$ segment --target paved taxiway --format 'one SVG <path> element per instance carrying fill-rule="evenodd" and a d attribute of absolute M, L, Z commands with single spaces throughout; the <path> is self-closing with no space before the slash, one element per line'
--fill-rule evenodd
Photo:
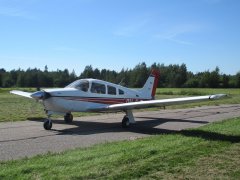
<path fill-rule="evenodd" d="M 124 114 L 120 113 L 114 114 L 106 114 L 98 116 L 93 116 L 78 118 L 76 118 L 72 124 L 65 124 L 63 120 L 57 119 L 53 120 L 53 128 L 50 132 L 43 129 L 41 120 L 30 120 L 22 122 L 16 122 L 0 123 L 0 160 L 18 159 L 28 156 L 28 157 L 49 152 L 60 152 L 69 149 L 73 149 L 79 147 L 86 147 L 94 144 L 127 139 L 132 139 L 149 136 L 155 134 L 168 133 L 188 128 L 196 127 L 204 125 L 210 122 L 217 121 L 233 117 L 240 117 L 240 105 L 224 105 L 220 106 L 214 106 L 193 108 L 189 109 L 167 110 L 136 112 L 134 113 L 137 123 L 126 129 L 121 128 L 121 121 Z"/>

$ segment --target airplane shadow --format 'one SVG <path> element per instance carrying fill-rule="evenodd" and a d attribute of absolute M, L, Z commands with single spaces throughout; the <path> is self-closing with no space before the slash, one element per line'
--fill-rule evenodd
<path fill-rule="evenodd" d="M 240 141 L 240 136 L 227 135 L 214 132 L 212 132 L 201 130 L 195 129 L 197 130 L 192 129 L 190 130 L 183 130 L 179 132 L 181 134 L 185 136 L 196 137 L 211 141 L 224 141 L 232 143 L 239 143 Z"/>
<path fill-rule="evenodd" d="M 128 128 L 121 128 L 121 122 L 105 123 L 107 122 L 74 121 L 70 124 L 67 124 L 62 120 L 57 119 L 53 120 L 53 127 L 52 131 L 57 132 L 57 135 L 86 135 L 106 133 L 119 132 L 132 132 L 142 134 L 152 135 L 163 134 L 180 134 L 186 136 L 201 138 L 206 140 L 217 141 L 226 141 L 232 143 L 240 143 L 240 136 L 225 135 L 223 134 L 196 129 L 184 130 L 179 131 L 166 129 L 156 128 L 156 126 L 169 122 L 179 122 L 205 124 L 209 123 L 206 121 L 196 121 L 181 119 L 158 118 L 148 117 L 135 117 L 138 118 L 147 119 L 145 120 L 137 121 L 137 123 L 132 125 Z M 62 124 L 66 125 L 66 129 L 59 130 L 54 128 L 54 124 Z M 29 118 L 30 121 L 38 121 L 43 122 L 44 120 Z M 68 125 L 72 127 L 67 128 Z"/>

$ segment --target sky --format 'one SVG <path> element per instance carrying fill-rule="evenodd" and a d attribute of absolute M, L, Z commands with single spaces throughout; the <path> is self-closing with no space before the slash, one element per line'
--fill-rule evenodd
<path fill-rule="evenodd" d="M 236 74 L 240 69 L 240 0 L 66 0 L 0 0 L 0 67 L 8 70 L 17 69 L 38 68 L 43 69 L 46 64 L 49 70 L 63 69 L 67 68 L 70 72 L 74 69 L 77 75 L 83 71 L 86 65 L 91 65 L 95 68 L 103 69 L 107 69 L 119 71 L 123 68 L 132 68 L 139 63 L 144 62 L 149 66 L 155 62 L 167 65 L 172 64 L 180 64 L 185 63 L 189 71 L 196 73 L 208 70 L 213 71 L 217 65 L 220 69 L 221 73 L 232 74 Z"/>

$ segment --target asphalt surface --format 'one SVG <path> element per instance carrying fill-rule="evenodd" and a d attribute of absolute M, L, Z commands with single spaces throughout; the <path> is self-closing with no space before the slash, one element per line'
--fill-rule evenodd
<path fill-rule="evenodd" d="M 60 152 L 69 149 L 73 149 L 79 147 L 87 147 L 95 144 L 114 141 L 127 140 L 125 139 L 131 140 L 142 137 L 158 134 L 175 132 L 183 129 L 197 127 L 204 125 L 210 122 L 218 121 L 234 117 L 240 117 L 240 104 L 238 105 L 228 105 L 201 107 L 188 109 L 168 110 L 137 112 L 134 113 L 135 119 L 137 123 L 132 125 L 130 128 L 124 129 L 121 126 L 121 121 L 124 115 L 123 113 L 111 114 L 106 114 L 98 116 L 92 116 L 79 118 L 75 118 L 73 123 L 71 125 L 67 124 L 66 125 L 62 119 L 53 119 L 53 129 L 49 131 L 44 130 L 42 124 L 43 121 L 39 120 L 30 120 L 22 122 L 16 122 L 0 123 L 0 160 L 3 161 L 13 159 L 17 159 L 25 157 L 30 157 L 39 154 L 43 154 L 49 152 Z"/>

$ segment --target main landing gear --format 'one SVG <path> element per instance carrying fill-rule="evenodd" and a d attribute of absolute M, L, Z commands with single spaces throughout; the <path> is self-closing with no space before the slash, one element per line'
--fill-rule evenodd
<path fill-rule="evenodd" d="M 122 120 L 122 127 L 125 128 L 129 127 L 130 125 L 129 119 L 127 115 L 126 114 Z"/>
<path fill-rule="evenodd" d="M 136 123 L 135 121 L 131 110 L 126 110 L 125 112 L 126 114 L 122 120 L 122 127 L 125 128 L 129 127 L 130 125 Z"/>
<path fill-rule="evenodd" d="M 64 119 L 65 123 L 70 124 L 68 123 L 72 123 L 73 119 L 73 115 L 71 113 L 67 113 L 64 117 Z"/>

